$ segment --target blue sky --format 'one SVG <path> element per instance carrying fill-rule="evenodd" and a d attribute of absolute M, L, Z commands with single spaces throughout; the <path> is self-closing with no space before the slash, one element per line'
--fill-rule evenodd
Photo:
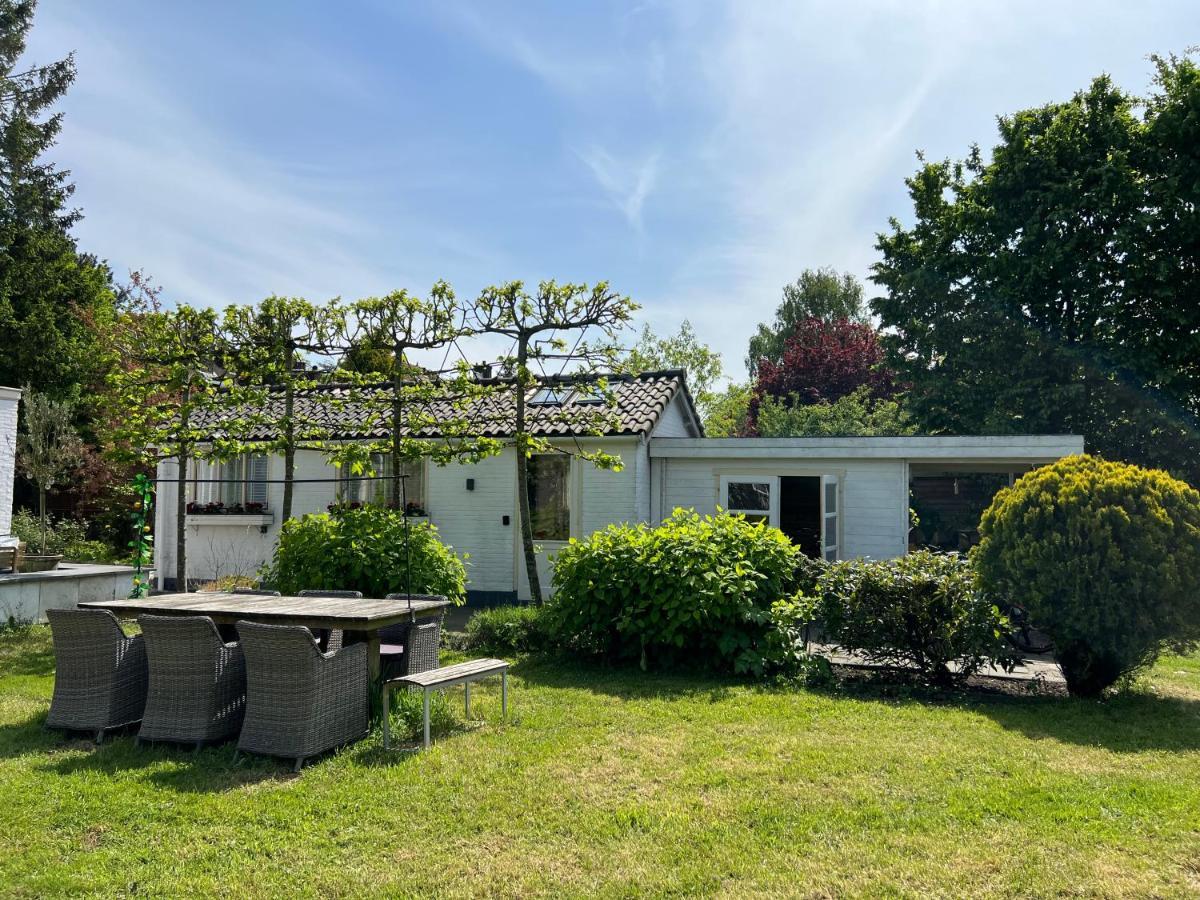
<path fill-rule="evenodd" d="M 728 374 L 742 379 L 746 342 L 756 323 L 771 316 L 783 285 L 806 267 L 829 265 L 867 277 L 876 233 L 909 212 L 903 181 L 915 168 L 914 151 L 961 158 L 971 142 L 992 145 L 997 114 L 1068 97 L 1102 71 L 1137 93 L 1149 85 L 1148 53 L 1180 52 L 1200 39 L 1200 4 L 1193 2 L 936 2 L 775 3 L 753 1 L 616 3 L 160 2 L 42 0 L 30 44 L 31 60 L 77 51 L 79 77 L 63 105 L 66 126 L 53 158 L 72 171 L 85 218 L 76 229 L 82 247 L 110 261 L 118 275 L 140 267 L 162 284 L 169 299 L 197 304 L 251 302 L 272 293 L 351 299 L 402 287 L 421 292 L 443 277 L 466 299 L 488 284 L 518 278 L 593 281 L 604 277 L 643 305 L 642 319 L 665 333 L 689 317 L 704 340 L 723 353 Z"/>

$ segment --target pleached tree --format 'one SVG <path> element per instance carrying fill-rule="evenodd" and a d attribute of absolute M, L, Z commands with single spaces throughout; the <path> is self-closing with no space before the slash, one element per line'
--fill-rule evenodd
<path fill-rule="evenodd" d="M 504 384 L 512 399 L 513 417 L 509 441 L 516 451 L 519 519 L 522 553 L 532 601 L 539 604 L 544 597 L 536 565 L 537 554 L 531 517 L 529 460 L 536 453 L 564 453 L 603 468 L 618 470 L 623 466 L 620 457 L 575 443 L 566 448 L 533 433 L 529 412 L 529 396 L 546 374 L 545 365 L 558 366 L 559 373 L 579 382 L 594 385 L 592 396 L 602 402 L 569 407 L 556 405 L 553 415 L 557 422 L 570 424 L 577 434 L 603 435 L 613 420 L 613 396 L 603 376 L 617 368 L 622 351 L 616 336 L 629 325 L 638 305 L 612 290 L 606 281 L 589 285 L 543 281 L 532 294 L 521 281 L 515 281 L 484 289 L 473 308 L 473 330 L 511 341 L 511 350 L 499 360 L 502 369 L 512 377 Z"/>

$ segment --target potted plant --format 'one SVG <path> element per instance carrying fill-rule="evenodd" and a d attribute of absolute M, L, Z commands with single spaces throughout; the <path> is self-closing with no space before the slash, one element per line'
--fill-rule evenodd
<path fill-rule="evenodd" d="M 61 555 L 51 555 L 46 552 L 48 528 L 46 504 L 47 492 L 66 478 L 79 464 L 82 458 L 82 442 L 72 424 L 73 408 L 69 403 L 55 401 L 27 386 L 25 393 L 25 432 L 19 436 L 18 464 L 22 472 L 34 483 L 38 490 L 41 533 L 40 550 L 38 554 L 22 554 L 21 572 L 46 571 L 55 568 L 62 559 Z"/>

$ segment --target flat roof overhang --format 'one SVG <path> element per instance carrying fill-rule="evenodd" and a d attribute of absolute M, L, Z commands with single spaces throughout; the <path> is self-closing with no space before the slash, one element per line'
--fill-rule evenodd
<path fill-rule="evenodd" d="M 652 458 L 729 459 L 896 459 L 916 463 L 985 463 L 1001 467 L 1045 464 L 1063 457 L 1084 452 L 1084 439 L 1078 435 L 998 435 L 990 436 L 833 437 L 777 438 L 650 438 L 649 453 Z"/>

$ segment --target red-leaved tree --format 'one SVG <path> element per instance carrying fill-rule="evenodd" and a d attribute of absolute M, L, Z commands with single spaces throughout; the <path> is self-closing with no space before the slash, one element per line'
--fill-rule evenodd
<path fill-rule="evenodd" d="M 865 385 L 875 398 L 891 398 L 897 393 L 894 373 L 883 364 L 884 354 L 876 332 L 870 325 L 845 319 L 829 320 L 811 317 L 801 321 L 787 341 L 779 364 L 764 358 L 759 363 L 745 431 L 749 435 L 756 434 L 758 409 L 764 397 L 771 396 L 785 402 L 802 404 L 833 403 Z"/>

